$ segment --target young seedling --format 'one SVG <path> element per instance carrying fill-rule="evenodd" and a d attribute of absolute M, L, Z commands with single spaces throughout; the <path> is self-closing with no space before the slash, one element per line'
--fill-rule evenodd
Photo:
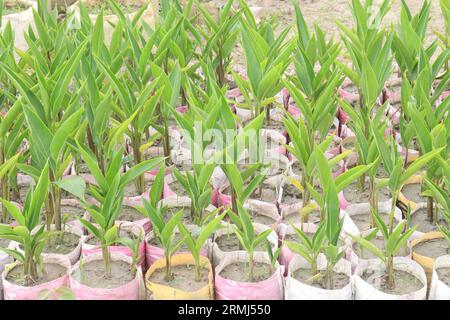
<path fill-rule="evenodd" d="M 381 157 L 383 162 L 384 167 L 390 178 L 380 179 L 379 185 L 380 187 L 388 185 L 391 191 L 392 197 L 391 210 L 389 216 L 389 231 L 392 232 L 394 225 L 394 217 L 396 205 L 400 191 L 408 179 L 423 167 L 429 164 L 430 161 L 442 152 L 442 148 L 433 150 L 423 155 L 410 164 L 407 169 L 404 169 L 403 162 L 399 155 L 392 137 L 390 137 L 390 144 L 388 144 L 384 138 L 385 126 L 387 125 L 382 125 L 380 130 L 378 124 L 371 124 L 370 128 Z"/>
<path fill-rule="evenodd" d="M 1 248 L 0 249 L 20 262 L 23 266 L 23 279 L 25 285 L 32 285 L 38 281 L 39 276 L 38 267 L 42 262 L 42 258 L 41 254 L 51 232 L 46 231 L 44 226 L 39 226 L 39 219 L 49 187 L 49 167 L 47 163 L 44 168 L 39 178 L 35 188 L 32 187 L 28 193 L 22 210 L 20 210 L 12 203 L 5 199 L 0 200 L 17 223 L 15 227 L 4 225 L 0 225 L 0 238 L 6 239 L 18 242 L 23 249 L 23 253 L 16 250 Z"/>
<path fill-rule="evenodd" d="M 270 106 L 275 101 L 274 97 L 282 88 L 281 76 L 290 64 L 291 60 L 290 56 L 293 49 L 294 42 L 292 40 L 285 41 L 290 28 L 285 28 L 275 40 L 273 26 L 267 22 L 262 22 L 261 27 L 258 28 L 253 14 L 244 0 L 239 0 L 239 2 L 244 14 L 240 22 L 241 28 L 242 43 L 247 62 L 247 73 L 249 81 L 245 81 L 243 77 L 238 74 L 233 72 L 233 78 L 246 99 L 244 107 L 250 109 L 253 117 L 258 116 L 266 107 L 266 121 L 270 121 Z"/>
<path fill-rule="evenodd" d="M 309 264 L 311 268 L 311 278 L 313 279 L 318 273 L 317 261 L 318 257 L 322 250 L 324 243 L 326 239 L 325 228 L 325 224 L 321 223 L 311 239 L 309 239 L 308 235 L 303 231 L 293 225 L 292 226 L 299 240 L 295 242 L 293 241 L 284 241 L 284 243 L 289 249 L 303 257 Z"/>
<path fill-rule="evenodd" d="M 378 213 L 372 210 L 373 219 L 376 221 L 378 230 L 380 230 L 384 238 L 385 243 L 384 250 L 377 247 L 368 240 L 354 235 L 350 236 L 363 247 L 371 252 L 381 260 L 385 264 L 386 272 L 386 285 L 388 289 L 393 289 L 395 286 L 394 271 L 394 265 L 393 260 L 401 248 L 403 248 L 408 240 L 415 231 L 416 227 L 410 228 L 406 225 L 406 221 L 402 220 L 396 227 L 388 231 L 388 227 L 380 217 Z"/>
<path fill-rule="evenodd" d="M 232 5 L 234 0 L 228 0 L 224 6 L 219 11 L 219 15 L 217 22 L 197 0 L 196 5 L 206 25 L 207 29 L 206 31 L 199 27 L 199 30 L 206 42 L 204 46 L 202 46 L 203 52 L 203 56 L 206 57 L 205 61 L 212 66 L 215 72 L 219 87 L 223 87 L 226 83 L 226 76 L 228 72 L 228 68 L 231 62 L 231 54 L 233 51 L 239 36 L 239 22 L 241 11 L 234 12 Z"/>
<path fill-rule="evenodd" d="M 256 235 L 250 214 L 247 211 L 242 205 L 241 203 L 238 203 L 238 212 L 237 214 L 231 211 L 231 210 L 227 212 L 233 222 L 233 227 L 236 235 L 239 241 L 242 246 L 246 251 L 248 255 L 248 281 L 253 283 L 254 275 L 254 254 L 258 246 L 265 241 L 271 232 L 274 232 L 270 229 L 262 232 Z"/>
<path fill-rule="evenodd" d="M 275 271 L 276 264 L 278 260 L 278 258 L 281 252 L 282 248 L 282 247 L 277 248 L 274 252 L 272 246 L 272 245 L 269 241 L 266 241 L 267 252 L 269 257 L 270 263 L 270 270 L 269 268 L 270 274 L 273 274 Z"/>
<path fill-rule="evenodd" d="M 364 154 L 364 141 L 370 143 L 371 139 L 371 135 L 368 124 L 371 122 L 373 111 L 376 105 L 376 101 L 383 89 L 386 81 L 389 77 L 392 67 L 392 59 L 390 50 L 393 39 L 393 33 L 386 30 L 380 30 L 379 26 L 383 18 L 388 12 L 390 4 L 390 0 L 384 0 L 375 14 L 369 9 L 374 1 L 365 1 L 363 6 L 359 0 L 353 0 L 351 8 L 353 16 L 356 21 L 356 28 L 350 29 L 339 22 L 338 25 L 342 32 L 342 39 L 347 49 L 352 61 L 353 70 L 341 62 L 336 62 L 348 78 L 357 86 L 359 95 L 359 118 L 362 120 L 361 133 L 364 137 L 364 140 L 358 139 L 357 147 L 363 149 L 358 151 L 358 155 Z M 361 190 L 365 190 L 365 175 L 362 175 L 359 182 Z M 360 164 L 364 164 L 363 158 L 359 158 Z"/>
<path fill-rule="evenodd" d="M 133 237 L 133 239 L 128 237 L 121 237 L 115 241 L 117 242 L 115 243 L 119 243 L 127 247 L 131 250 L 132 254 L 132 258 L 131 271 L 132 275 L 135 276 L 137 271 L 137 266 L 139 262 L 142 258 L 139 253 L 142 242 L 144 235 L 142 234 L 142 230 L 139 230 L 139 234 L 138 235 Z"/>
<path fill-rule="evenodd" d="M 164 220 L 164 210 L 159 207 L 156 211 L 152 208 L 147 200 L 143 199 L 144 207 L 152 223 L 153 228 L 154 236 L 158 241 L 164 250 L 164 255 L 166 266 L 166 270 L 165 277 L 166 281 L 171 281 L 173 278 L 172 267 L 171 263 L 172 257 L 179 249 L 182 245 L 185 239 L 183 238 L 175 242 L 175 232 L 176 228 L 180 223 L 183 216 L 183 210 L 181 210 L 175 214 L 169 219 L 167 223 Z"/>
<path fill-rule="evenodd" d="M 194 258 L 195 263 L 196 277 L 195 276 L 196 281 L 201 281 L 201 274 L 202 266 L 200 262 L 200 257 L 201 251 L 209 237 L 220 227 L 220 223 L 223 219 L 226 213 L 224 213 L 212 219 L 210 222 L 204 224 L 199 230 L 195 232 L 195 235 L 186 228 L 184 224 L 180 222 L 178 225 L 180 231 L 184 238 L 184 242 Z"/>
<path fill-rule="evenodd" d="M 102 252 L 105 269 L 105 273 L 109 276 L 111 275 L 111 259 L 109 247 L 116 242 L 118 229 L 115 222 L 122 208 L 125 186 L 131 182 L 138 176 L 151 169 L 162 162 L 161 158 L 145 161 L 129 169 L 125 174 L 121 175 L 123 148 L 120 148 L 114 155 L 106 170 L 106 175 L 103 175 L 98 163 L 93 155 L 86 146 L 82 146 L 78 144 L 78 151 L 87 165 L 96 182 L 97 185 L 90 185 L 88 189 L 89 194 L 97 200 L 98 204 L 92 204 L 86 201 L 84 197 L 84 185 L 80 187 L 67 190 L 79 198 L 81 202 L 96 224 L 95 225 L 86 219 L 78 218 L 83 225 L 93 236 L 99 240 Z"/>

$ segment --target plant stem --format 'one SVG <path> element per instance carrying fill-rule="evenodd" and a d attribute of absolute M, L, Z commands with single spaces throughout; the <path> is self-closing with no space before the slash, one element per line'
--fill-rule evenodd
<path fill-rule="evenodd" d="M 104 262 L 105 272 L 106 276 L 109 277 L 111 276 L 111 255 L 109 249 L 109 247 L 105 245 L 102 245 L 102 254 Z"/>
<path fill-rule="evenodd" d="M 427 197 L 427 215 L 430 222 L 434 222 L 434 217 L 433 200 L 434 202 L 433 197 Z"/>
<path fill-rule="evenodd" d="M 396 204 L 398 196 L 398 191 L 394 191 L 392 196 L 391 209 L 389 216 L 389 234 L 392 234 L 394 223 L 394 219 Z"/>
<path fill-rule="evenodd" d="M 165 280 L 167 281 L 171 281 L 172 279 L 172 274 L 171 257 L 168 255 L 167 254 L 165 258 L 166 264 L 166 271 Z"/>
<path fill-rule="evenodd" d="M 377 191 L 375 179 L 375 176 L 371 174 L 370 177 L 370 186 L 369 184 L 370 190 L 370 205 L 372 209 L 376 212 L 378 212 L 378 208 Z M 373 216 L 371 214 L 371 221 L 372 227 L 376 226 Z"/>
<path fill-rule="evenodd" d="M 142 154 L 140 150 L 140 139 L 141 141 L 139 134 L 135 134 L 133 139 L 132 140 L 132 144 L 134 160 L 134 164 L 137 165 L 142 162 Z M 145 182 L 144 178 L 144 174 L 140 174 L 135 180 L 135 184 L 136 190 L 139 194 L 143 194 L 145 190 L 144 191 Z"/>
<path fill-rule="evenodd" d="M 387 258 L 386 267 L 386 275 L 387 273 L 386 285 L 388 289 L 393 289 L 394 287 L 394 273 L 393 262 L 393 258 L 394 257 L 390 256 Z"/>
<path fill-rule="evenodd" d="M 166 158 L 166 163 L 167 165 L 171 165 L 171 160 L 170 155 L 171 157 L 170 150 L 170 139 L 168 126 L 167 121 L 168 120 L 164 119 L 164 142 L 163 140 L 164 148 L 164 155 Z"/>

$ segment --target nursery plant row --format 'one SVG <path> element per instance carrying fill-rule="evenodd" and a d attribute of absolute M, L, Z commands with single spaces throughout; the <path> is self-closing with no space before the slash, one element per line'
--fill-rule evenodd
<path fill-rule="evenodd" d="M 79 2 L 0 0 L 0 184 L 0 291 L 5 299 L 81 299 L 133 300 L 144 299 L 295 300 L 450 299 L 450 166 L 449 155 L 450 125 L 449 112 L 450 2 L 439 1 L 445 25 L 429 36 L 430 1 L 426 0 L 418 12 L 412 12 L 404 0 L 397 21 L 391 25 L 382 24 L 392 2 L 385 0 L 374 10 L 374 1 L 349 0 L 353 20 L 351 26 L 337 21 L 341 36 L 334 38 L 316 24 L 308 28 L 297 0 L 291 3 L 296 23 L 288 26 L 280 25 L 276 17 L 261 19 L 244 0 L 226 0 L 216 13 L 205 9 L 199 1 L 161 1 L 158 8 L 145 1 L 84 0 Z M 239 59 L 240 51 L 245 58 L 243 66 Z"/>

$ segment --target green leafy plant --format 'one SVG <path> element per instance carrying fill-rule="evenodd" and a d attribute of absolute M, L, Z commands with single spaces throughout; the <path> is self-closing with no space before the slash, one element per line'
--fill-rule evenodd
<path fill-rule="evenodd" d="M 96 182 L 96 185 L 91 184 L 87 190 L 89 195 L 93 197 L 98 201 L 98 205 L 87 202 L 84 195 L 85 194 L 84 185 L 80 185 L 66 190 L 79 198 L 81 202 L 96 224 L 80 217 L 79 220 L 83 225 L 93 236 L 99 240 L 102 252 L 106 275 L 111 275 L 111 259 L 109 247 L 116 242 L 118 228 L 115 222 L 122 208 L 125 186 L 134 180 L 137 176 L 161 163 L 162 159 L 158 158 L 142 162 L 138 165 L 131 168 L 124 174 L 121 174 L 121 169 L 123 157 L 123 147 L 115 152 L 113 157 L 106 170 L 106 175 L 103 174 L 95 157 L 87 147 L 78 144 L 78 151 L 88 167 Z"/>
<path fill-rule="evenodd" d="M 284 243 L 289 249 L 303 257 L 307 261 L 311 267 L 311 278 L 313 279 L 318 274 L 317 261 L 318 257 L 321 252 L 326 239 L 325 228 L 325 224 L 321 223 L 311 239 L 310 240 L 308 236 L 305 232 L 298 228 L 292 225 L 292 227 L 298 237 L 299 241 L 284 241 Z"/>
<path fill-rule="evenodd" d="M 121 237 L 115 241 L 117 242 L 115 243 L 119 243 L 127 247 L 131 250 L 132 254 L 132 267 L 131 271 L 133 276 L 136 274 L 137 270 L 137 266 L 139 262 L 143 257 L 141 256 L 140 255 L 139 251 L 142 244 L 142 241 L 144 237 L 144 235 L 140 229 L 138 235 L 133 237 L 134 238 L 126 237 Z"/>
<path fill-rule="evenodd" d="M 243 204 L 238 203 L 238 212 L 237 214 L 230 210 L 228 214 L 233 222 L 234 231 L 239 241 L 242 246 L 246 251 L 248 255 L 248 281 L 253 283 L 254 273 L 254 254 L 257 247 L 266 240 L 270 233 L 274 231 L 270 229 L 262 232 L 256 235 L 255 232 L 254 227 L 252 223 L 250 214 L 247 211 L 242 205 Z"/>
<path fill-rule="evenodd" d="M 399 155 L 392 137 L 390 137 L 390 146 L 386 141 L 383 134 L 385 131 L 385 123 L 380 129 L 376 127 L 376 124 L 371 124 L 371 131 L 374 137 L 378 149 L 383 162 L 384 167 L 390 178 L 381 179 L 379 185 L 380 187 L 388 185 L 392 195 L 391 211 L 389 217 L 389 229 L 391 233 L 394 226 L 394 217 L 396 205 L 398 198 L 398 194 L 407 180 L 425 166 L 443 150 L 441 149 L 435 149 L 423 155 L 410 164 L 407 169 L 404 169 L 403 162 Z"/>
<path fill-rule="evenodd" d="M 203 56 L 207 57 L 206 61 L 214 69 L 219 86 L 223 87 L 226 83 L 226 76 L 228 72 L 228 68 L 231 62 L 231 54 L 239 37 L 239 27 L 240 11 L 234 13 L 232 6 L 234 0 L 228 0 L 224 6 L 220 9 L 219 16 L 217 21 L 204 9 L 201 3 L 196 2 L 196 5 L 205 23 L 207 30 L 199 29 L 199 30 L 206 42 L 203 47 Z"/>
<path fill-rule="evenodd" d="M 272 246 L 272 245 L 269 241 L 266 241 L 267 248 L 267 252 L 269 257 L 270 263 L 270 274 L 274 274 L 273 273 L 275 270 L 279 255 L 281 254 L 282 247 L 277 248 L 274 252 Z"/>
<path fill-rule="evenodd" d="M 380 6 L 376 14 L 372 14 L 370 9 L 374 1 L 365 1 L 363 6 L 359 0 L 352 0 L 351 10 L 356 24 L 356 28 L 350 29 L 338 21 L 338 25 L 342 33 L 342 39 L 352 61 L 352 68 L 350 68 L 343 63 L 338 61 L 336 62 L 343 71 L 346 76 L 357 86 L 359 95 L 359 103 L 357 111 L 358 117 L 352 117 L 352 121 L 357 121 L 359 125 L 356 126 L 357 144 L 359 159 L 359 164 L 367 164 L 364 160 L 371 142 L 371 135 L 368 124 L 372 121 L 373 111 L 376 105 L 376 101 L 382 91 L 384 85 L 390 74 L 392 66 L 392 57 L 390 51 L 393 39 L 393 33 L 386 30 L 382 30 L 378 27 L 383 18 L 388 12 L 390 4 L 390 0 L 384 0 Z M 365 175 L 360 176 L 360 189 L 365 190 Z"/>
<path fill-rule="evenodd" d="M 45 165 L 43 170 L 39 178 L 35 188 L 31 188 L 27 195 L 22 211 L 17 208 L 14 204 L 4 199 L 0 199 L 11 215 L 15 219 L 17 226 L 0 225 L 0 238 L 2 238 L 18 242 L 23 247 L 23 253 L 16 250 L 1 248 L 0 249 L 14 258 L 22 264 L 23 268 L 24 283 L 27 285 L 32 285 L 39 279 L 38 265 L 42 263 L 42 258 L 41 254 L 50 233 L 46 231 L 44 226 L 39 226 L 39 218 L 43 207 L 50 183 L 49 178 L 49 166 Z"/>
<path fill-rule="evenodd" d="M 395 288 L 394 269 L 394 258 L 401 248 L 403 248 L 408 240 L 415 231 L 416 227 L 410 228 L 407 225 L 405 220 L 403 220 L 394 228 L 389 228 L 382 220 L 377 212 L 373 211 L 372 212 L 373 217 L 376 222 L 378 229 L 384 237 L 385 243 L 384 249 L 380 249 L 373 244 L 368 239 L 353 235 L 350 236 L 363 247 L 371 252 L 381 260 L 385 264 L 386 272 L 386 284 L 389 289 Z"/>
<path fill-rule="evenodd" d="M 223 219 L 226 213 L 223 213 L 210 221 L 201 226 L 200 229 L 195 231 L 195 234 L 187 229 L 184 224 L 180 222 L 178 225 L 179 230 L 184 237 L 184 242 L 194 258 L 195 263 L 196 277 L 196 281 L 200 281 L 201 277 L 201 272 L 202 266 L 200 262 L 200 254 L 203 247 L 206 242 L 211 235 L 220 227 L 220 223 Z"/>
<path fill-rule="evenodd" d="M 258 28 L 252 13 L 245 1 L 240 0 L 239 2 L 243 12 L 243 17 L 241 20 L 241 31 L 242 43 L 247 61 L 247 73 L 249 81 L 245 81 L 243 77 L 238 74 L 233 72 L 233 77 L 237 85 L 244 96 L 246 103 L 242 106 L 250 109 L 254 118 L 258 115 L 266 108 L 266 120 L 270 121 L 270 107 L 274 100 L 274 96 L 282 89 L 282 85 L 281 76 L 289 65 L 291 61 L 290 55 L 293 49 L 294 42 L 291 40 L 285 41 L 290 28 L 284 29 L 275 40 L 275 31 L 272 24 L 266 21 Z"/>

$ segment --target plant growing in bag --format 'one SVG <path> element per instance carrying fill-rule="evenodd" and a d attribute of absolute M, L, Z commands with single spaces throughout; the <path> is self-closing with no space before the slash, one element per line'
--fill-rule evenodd
<path fill-rule="evenodd" d="M 44 226 L 39 226 L 39 219 L 49 187 L 49 166 L 45 165 L 35 188 L 29 190 L 22 212 L 14 204 L 5 199 L 0 200 L 8 210 L 17 223 L 16 227 L 0 225 L 0 238 L 18 242 L 23 249 L 23 253 L 13 249 L 0 248 L 0 249 L 20 262 L 10 273 L 9 279 L 22 286 L 32 286 L 42 278 L 51 281 L 60 275 L 46 274 L 41 254 L 43 250 L 50 233 L 46 231 Z"/>
<path fill-rule="evenodd" d="M 239 37 L 239 22 L 241 11 L 234 12 L 232 5 L 234 0 L 228 0 L 224 6 L 219 9 L 219 15 L 216 21 L 200 3 L 196 0 L 196 7 L 199 11 L 207 28 L 207 31 L 200 28 L 198 30 L 202 35 L 206 42 L 204 46 L 202 46 L 203 54 L 207 63 L 215 70 L 215 73 L 219 86 L 222 87 L 226 84 L 226 76 L 228 73 L 228 68 L 231 62 L 231 54 Z"/>
<path fill-rule="evenodd" d="M 278 258 L 280 255 L 282 248 L 282 247 L 277 248 L 274 252 L 273 249 L 272 244 L 268 241 L 266 241 L 267 252 L 269 257 L 270 263 L 270 272 L 272 275 L 275 271 L 276 267 L 276 263 L 278 262 Z"/>
<path fill-rule="evenodd" d="M 446 224 L 438 224 L 439 229 L 449 243 L 449 248 L 450 246 L 450 199 L 448 189 L 446 190 L 444 185 L 439 186 L 434 183 L 426 178 L 425 177 L 425 182 L 429 189 L 428 193 L 432 195 L 436 202 Z M 447 183 L 447 189 L 449 184 Z"/>
<path fill-rule="evenodd" d="M 319 278 L 318 273 L 317 261 L 320 254 L 323 248 L 324 243 L 326 239 L 325 229 L 325 225 L 322 221 L 311 239 L 308 236 L 305 232 L 298 228 L 293 225 L 292 226 L 298 238 L 298 241 L 284 241 L 284 243 L 289 249 L 303 257 L 309 264 L 311 270 L 310 275 L 310 279 L 307 280 L 306 283 L 313 282 Z"/>
<path fill-rule="evenodd" d="M 200 282 L 201 276 L 201 272 L 203 267 L 200 261 L 200 257 L 201 251 L 209 237 L 220 227 L 220 223 L 223 219 L 226 213 L 225 213 L 211 219 L 211 221 L 205 223 L 201 226 L 199 230 L 196 230 L 195 234 L 191 232 L 180 222 L 178 226 L 179 229 L 184 238 L 184 242 L 192 255 L 194 259 L 195 263 L 195 280 Z"/>
<path fill-rule="evenodd" d="M 85 191 L 83 187 L 76 190 L 67 190 L 78 197 L 85 208 L 90 215 L 95 224 L 94 224 L 83 218 L 78 219 L 83 225 L 100 243 L 106 276 L 111 277 L 111 257 L 109 247 L 116 242 L 117 238 L 118 228 L 115 222 L 122 208 L 124 189 L 126 185 L 134 180 L 137 176 L 161 163 L 162 159 L 158 158 L 142 162 L 138 165 L 133 167 L 122 175 L 121 171 L 123 156 L 123 148 L 120 148 L 114 155 L 106 170 L 106 175 L 102 173 L 98 163 L 95 158 L 86 146 L 78 145 L 78 150 L 89 169 L 95 180 L 97 185 L 89 185 L 88 193 L 97 200 L 98 204 L 91 204 L 86 201 L 84 197 Z"/>
<path fill-rule="evenodd" d="M 72 160 L 67 143 L 68 139 L 78 130 L 83 110 L 77 98 L 79 94 L 78 89 L 68 94 L 67 89 L 78 67 L 80 59 L 86 48 L 87 42 L 82 43 L 78 48 L 69 54 L 65 48 L 54 49 L 48 34 L 52 29 L 48 30 L 44 28 L 41 17 L 34 11 L 35 24 L 39 34 L 43 40 L 39 41 L 27 38 L 30 46 L 30 53 L 24 53 L 24 59 L 34 71 L 34 64 L 42 64 L 42 68 L 37 70 L 31 75 L 21 70 L 15 70 L 0 61 L 0 65 L 22 96 L 23 106 L 23 111 L 29 130 L 28 138 L 30 145 L 31 165 L 19 164 L 18 168 L 36 180 L 48 161 L 49 166 L 50 190 L 46 199 L 46 217 L 47 229 L 54 222 L 57 230 L 61 230 L 61 194 L 60 185 L 69 184 L 73 181 L 62 180 L 65 171 Z M 50 68 L 48 58 L 53 50 L 60 56 L 61 62 L 57 68 Z M 41 90 L 28 90 L 36 86 Z M 54 81 L 46 81 L 45 77 L 52 78 Z M 48 20 L 55 22 L 47 16 Z M 39 48 L 38 43 L 44 47 Z"/>
<path fill-rule="evenodd" d="M 172 264 L 171 260 L 173 255 L 178 251 L 184 242 L 184 238 L 177 240 L 175 238 L 175 228 L 179 225 L 183 215 L 183 210 L 181 210 L 172 216 L 166 223 L 164 220 L 164 213 L 165 209 L 159 206 L 156 208 L 151 206 L 151 205 L 147 200 L 143 199 L 144 207 L 152 223 L 154 236 L 158 239 L 159 244 L 163 247 L 164 251 L 165 267 L 165 281 L 169 282 L 173 279 Z"/>
<path fill-rule="evenodd" d="M 247 61 L 247 70 L 248 82 L 240 75 L 233 72 L 233 77 L 237 85 L 244 96 L 245 100 L 243 107 L 250 109 L 252 116 L 255 117 L 261 113 L 266 107 L 266 121 L 270 121 L 270 106 L 275 101 L 274 97 L 282 88 L 281 76 L 289 65 L 291 61 L 290 55 L 293 49 L 294 42 L 291 40 L 285 41 L 290 28 L 284 29 L 276 39 L 273 25 L 266 21 L 262 22 L 260 26 L 256 24 L 254 16 L 245 1 L 240 0 L 239 2 L 244 14 L 240 22 L 241 28 L 242 43 Z"/>
<path fill-rule="evenodd" d="M 385 241 L 384 249 L 380 249 L 368 240 L 364 238 L 353 235 L 351 235 L 353 239 L 357 241 L 360 245 L 371 252 L 385 264 L 385 276 L 382 276 L 383 280 L 383 284 L 387 290 L 393 290 L 395 287 L 394 258 L 397 254 L 405 245 L 408 240 L 415 231 L 416 227 L 410 228 L 407 225 L 405 220 L 403 220 L 394 228 L 390 227 L 384 223 L 384 221 L 379 217 L 378 212 L 372 211 L 373 218 L 376 222 L 377 226 L 377 230 L 381 231 Z"/>
<path fill-rule="evenodd" d="M 379 183 L 380 186 L 387 185 L 392 193 L 392 197 L 391 208 L 389 216 L 389 231 L 392 232 L 394 225 L 394 215 L 399 193 L 406 181 L 423 167 L 429 164 L 430 161 L 441 153 L 443 149 L 435 149 L 423 155 L 417 159 L 406 169 L 404 168 L 402 159 L 399 156 L 392 137 L 390 137 L 390 146 L 383 137 L 382 131 L 384 133 L 386 124 L 382 125 L 380 131 L 380 125 L 375 123 L 370 126 L 371 131 L 383 162 L 384 167 L 390 178 L 381 179 Z"/>
<path fill-rule="evenodd" d="M 372 1 L 366 1 L 363 6 L 359 0 L 354 0 L 351 7 L 353 16 L 355 18 L 356 28 L 351 29 L 338 22 L 338 25 L 342 32 L 342 39 L 350 55 L 352 62 L 353 69 L 338 61 L 336 62 L 346 75 L 358 87 L 359 101 L 358 109 L 359 113 L 358 117 L 353 117 L 354 122 L 360 118 L 359 125 L 355 127 L 357 136 L 357 144 L 359 160 L 359 164 L 367 164 L 363 155 L 367 153 L 371 140 L 371 135 L 368 124 L 372 121 L 373 111 L 376 105 L 376 101 L 382 90 L 386 81 L 389 77 L 392 66 L 392 58 L 390 52 L 393 36 L 392 32 L 379 29 L 379 24 L 387 13 L 390 5 L 390 0 L 384 0 L 380 6 L 376 15 L 372 16 L 370 8 Z M 365 175 L 362 175 L 359 182 L 361 190 L 365 190 Z"/>
<path fill-rule="evenodd" d="M 438 100 L 446 86 L 450 83 L 450 74 L 447 74 L 439 83 L 433 91 L 432 86 L 432 82 L 436 77 L 441 66 L 436 67 L 430 65 L 425 55 L 422 53 L 422 63 L 426 64 L 416 81 L 413 87 L 406 91 L 405 95 L 410 97 L 406 100 L 407 106 L 407 110 L 415 131 L 416 140 L 421 154 L 426 154 L 436 149 L 440 148 L 441 152 L 440 156 L 436 157 L 428 164 L 426 172 L 426 177 L 436 183 L 440 181 L 445 174 L 444 168 L 449 166 L 444 162 L 448 157 L 449 146 L 447 142 L 450 133 L 446 124 L 449 118 L 447 112 L 450 102 L 450 96 L 447 96 L 441 103 L 437 104 Z M 433 202 L 433 198 L 429 196 L 427 202 L 427 210 L 430 221 L 436 222 L 436 216 Z"/>
<path fill-rule="evenodd" d="M 115 243 L 119 243 L 127 247 L 131 250 L 132 254 L 131 272 L 134 277 L 137 271 L 137 266 L 142 258 L 142 257 L 139 252 L 142 242 L 144 235 L 142 234 L 142 230 L 139 230 L 139 234 L 136 236 L 132 236 L 132 238 L 128 237 L 121 237 L 115 241 L 117 242 Z"/>
<path fill-rule="evenodd" d="M 242 246 L 246 251 L 248 255 L 248 264 L 247 268 L 248 276 L 247 281 L 250 282 L 259 281 L 256 279 L 262 275 L 259 274 L 255 274 L 255 267 L 254 254 L 258 246 L 266 241 L 268 236 L 272 231 L 271 229 L 262 232 L 258 234 L 255 234 L 254 226 L 251 220 L 251 217 L 247 211 L 242 205 L 241 203 L 238 203 L 238 212 L 237 214 L 230 210 L 229 209 L 228 214 L 233 222 L 234 231 L 239 241 Z"/>

